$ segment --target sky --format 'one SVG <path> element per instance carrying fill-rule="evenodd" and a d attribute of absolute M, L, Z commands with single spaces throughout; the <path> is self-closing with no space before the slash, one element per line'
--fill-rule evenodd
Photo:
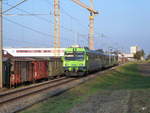
<path fill-rule="evenodd" d="M 146 53 L 150 53 L 150 48 L 149 44 L 150 40 L 150 10 L 149 3 L 150 5 L 150 0 L 94 0 L 94 6 L 95 10 L 99 11 L 99 14 L 95 16 L 95 48 L 98 49 L 103 49 L 107 50 L 110 47 L 121 50 L 125 52 L 129 52 L 130 46 L 136 45 L 143 49 Z M 29 16 L 8 16 L 4 15 L 4 21 L 3 29 L 4 35 L 3 39 L 4 43 L 4 47 L 53 47 L 53 34 L 54 28 L 53 5 L 53 0 L 28 0 L 22 4 L 16 8 L 15 8 L 6 13 L 9 14 L 43 14 L 45 15 Z M 60 0 L 61 20 L 61 47 L 67 47 L 77 43 L 82 46 L 88 46 L 88 34 L 89 16 L 89 12 L 85 9 L 72 2 L 71 0 Z M 8 0 L 4 0 L 3 5 L 3 10 L 5 11 L 22 0 L 14 0 L 12 1 Z M 89 0 L 81 0 L 81 1 L 90 6 Z"/>

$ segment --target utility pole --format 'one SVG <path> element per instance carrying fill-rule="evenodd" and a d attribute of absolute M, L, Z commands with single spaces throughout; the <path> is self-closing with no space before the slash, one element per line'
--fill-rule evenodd
<path fill-rule="evenodd" d="M 3 22 L 2 18 L 3 20 L 3 14 L 2 16 L 3 9 L 2 11 L 3 7 L 2 9 L 2 2 L 3 4 L 2 0 L 0 0 L 0 88 L 3 88 L 3 66 L 2 68 L 3 64 L 2 66 L 3 62 L 2 58 L 3 54 L 2 55 L 3 51 L 2 52 L 3 45 L 3 29 L 2 31 L 3 28 L 3 24 L 2 26 Z"/>
<path fill-rule="evenodd" d="M 58 0 L 54 0 L 54 48 L 60 48 L 60 1 Z"/>
<path fill-rule="evenodd" d="M 89 21 L 89 34 L 88 39 L 89 37 L 89 43 L 88 41 L 89 45 L 89 49 L 94 50 L 94 15 L 96 15 L 92 12 L 90 12 Z M 90 0 L 91 6 L 89 6 L 93 9 L 94 9 L 94 5 L 93 0 Z"/>

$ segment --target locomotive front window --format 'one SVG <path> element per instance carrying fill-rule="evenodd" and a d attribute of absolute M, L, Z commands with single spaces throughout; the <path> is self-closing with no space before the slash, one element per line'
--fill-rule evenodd
<path fill-rule="evenodd" d="M 75 52 L 73 53 L 65 53 L 65 60 L 83 60 L 84 58 L 84 53 L 79 52 Z"/>

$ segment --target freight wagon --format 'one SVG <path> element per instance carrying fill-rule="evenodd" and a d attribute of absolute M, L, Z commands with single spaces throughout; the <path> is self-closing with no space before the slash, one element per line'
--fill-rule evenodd
<path fill-rule="evenodd" d="M 54 78 L 60 76 L 64 74 L 63 65 L 61 58 L 57 57 L 51 57 L 48 63 L 49 63 L 48 66 L 48 74 L 49 78 Z"/>
<path fill-rule="evenodd" d="M 9 59 L 3 59 L 3 86 L 9 88 L 10 86 L 10 75 L 11 71 L 10 73 L 11 66 L 10 61 Z"/>
<path fill-rule="evenodd" d="M 6 87 L 10 87 L 14 86 L 14 87 L 20 84 L 27 83 L 32 83 L 39 80 L 46 80 L 53 77 L 64 74 L 63 73 L 62 62 L 60 58 L 11 58 L 11 59 L 6 61 L 2 64 L 4 64 L 3 73 L 4 77 L 4 86 Z"/>

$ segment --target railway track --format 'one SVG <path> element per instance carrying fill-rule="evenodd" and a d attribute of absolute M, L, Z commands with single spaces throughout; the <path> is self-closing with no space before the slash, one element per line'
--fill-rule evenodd
<path fill-rule="evenodd" d="M 18 88 L 10 90 L 4 90 L 4 92 L 0 92 L 0 98 L 7 95 L 14 93 L 15 93 L 28 89 L 37 87 L 41 86 L 45 84 L 45 85 L 51 83 L 56 82 L 60 80 L 66 79 L 66 77 L 62 77 L 57 79 L 47 81 L 45 82 L 40 83 L 36 84 L 33 84 L 29 86 L 26 86 L 22 88 Z"/>
<path fill-rule="evenodd" d="M 37 84 L 34 84 L 30 86 L 27 86 L 23 88 L 15 89 L 11 91 L 6 91 L 2 93 L 0 93 L 0 113 L 15 113 L 31 106 L 32 105 L 51 97 L 57 95 L 74 87 L 80 84 L 84 83 L 84 82 L 104 73 L 106 70 L 103 70 L 103 71 L 93 74 L 91 74 L 88 76 L 80 78 L 71 78 L 63 77 L 56 79 L 52 80 Z M 111 70 L 115 68 L 110 68 L 109 70 Z"/>
<path fill-rule="evenodd" d="M 2 93 L 0 95 L 0 107 L 2 104 L 9 103 L 12 101 L 16 101 L 17 99 L 24 98 L 27 96 L 37 94 L 38 92 L 42 92 L 42 91 L 50 89 L 58 86 L 61 85 L 65 84 L 74 80 L 76 80 L 76 78 L 69 78 L 63 77 L 61 78 L 49 81 L 42 83 L 27 87 L 11 91 Z"/>

